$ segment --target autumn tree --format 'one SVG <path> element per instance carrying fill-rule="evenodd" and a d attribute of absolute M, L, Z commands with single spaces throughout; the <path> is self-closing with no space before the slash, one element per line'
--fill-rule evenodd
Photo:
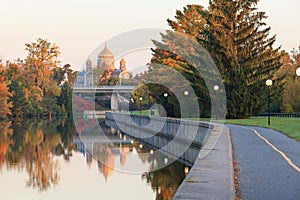
<path fill-rule="evenodd" d="M 5 160 L 6 162 L 7 155 L 9 152 L 9 148 L 10 146 L 13 142 L 10 137 L 13 133 L 13 130 L 11 128 L 11 122 L 4 121 L 0 121 L 0 131 L 1 129 L 0 136 L 0 170 Z"/>
<path fill-rule="evenodd" d="M 9 89 L 5 80 L 4 74 L 4 70 L 2 65 L 0 62 L 0 120 L 6 119 L 8 115 L 12 114 L 11 113 L 10 109 L 12 106 L 13 105 L 9 102 L 9 98 L 13 95 L 9 92 Z"/>
<path fill-rule="evenodd" d="M 300 67 L 300 46 L 298 49 L 294 49 L 291 53 L 291 55 L 287 53 L 285 55 L 283 58 L 283 65 L 278 72 L 279 76 L 280 75 L 284 74 L 285 76 L 284 82 L 286 83 L 283 93 L 283 98 L 282 111 L 285 112 L 300 112 L 300 82 L 299 77 L 297 77 L 295 71 L 296 73 L 297 68 Z"/>
<path fill-rule="evenodd" d="M 38 38 L 36 42 L 24 45 L 27 47 L 25 49 L 28 53 L 27 57 L 25 61 L 25 70 L 28 76 L 28 81 L 32 84 L 39 87 L 44 91 L 47 91 L 50 87 L 51 80 L 53 74 L 52 69 L 58 68 L 59 63 L 61 62 L 57 59 L 60 53 L 58 46 L 49 42 L 45 39 Z"/>
<path fill-rule="evenodd" d="M 53 98 L 59 96 L 59 92 L 58 85 L 54 82 L 53 77 L 53 69 L 57 69 L 60 62 L 58 59 L 60 52 L 58 46 L 54 44 L 49 42 L 45 39 L 38 38 L 37 41 L 26 45 L 26 50 L 28 54 L 25 60 L 24 68 L 26 76 L 27 89 L 26 93 L 28 101 L 32 114 L 37 115 L 41 113 L 47 113 L 51 114 L 54 110 L 53 106 L 48 106 L 56 100 Z"/>

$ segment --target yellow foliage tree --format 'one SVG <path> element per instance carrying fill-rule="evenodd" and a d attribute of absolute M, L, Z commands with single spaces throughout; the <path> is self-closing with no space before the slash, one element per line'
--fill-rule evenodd
<path fill-rule="evenodd" d="M 4 76 L 1 76 L 0 74 L 0 120 L 2 119 L 6 119 L 7 117 L 7 115 L 11 114 L 10 107 L 11 109 L 12 105 L 9 101 L 9 98 L 13 95 L 9 92 L 9 88 L 7 87 L 7 83 L 5 81 Z"/>

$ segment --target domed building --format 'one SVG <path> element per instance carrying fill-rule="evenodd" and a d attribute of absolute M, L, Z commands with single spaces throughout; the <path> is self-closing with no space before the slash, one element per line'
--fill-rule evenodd
<path fill-rule="evenodd" d="M 114 60 L 115 60 L 114 57 L 113 53 L 108 49 L 107 44 L 105 44 L 105 46 L 103 50 L 99 53 L 97 63 L 97 67 L 100 68 L 108 69 L 109 71 L 113 71 L 115 69 Z"/>
<path fill-rule="evenodd" d="M 97 61 L 97 66 L 93 68 L 93 64 L 91 59 L 89 57 L 86 63 L 85 70 L 82 71 L 78 73 L 76 83 L 75 81 L 75 86 L 78 87 L 83 87 L 96 85 L 98 83 L 102 81 L 108 80 L 112 78 L 121 79 L 128 79 L 132 78 L 132 74 L 128 69 L 127 71 L 126 62 L 124 58 L 122 58 L 120 62 L 120 65 L 117 69 L 115 66 L 115 59 L 113 54 L 109 49 L 106 43 L 105 46 L 103 50 L 98 54 Z M 97 76 L 92 74 L 95 69 L 100 75 Z"/>

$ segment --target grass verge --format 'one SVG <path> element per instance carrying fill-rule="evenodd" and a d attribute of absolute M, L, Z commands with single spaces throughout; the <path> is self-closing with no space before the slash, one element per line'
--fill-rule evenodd
<path fill-rule="evenodd" d="M 252 126 L 256 126 L 269 128 L 276 130 L 285 134 L 290 137 L 300 141 L 300 119 L 298 118 L 271 118 L 271 123 L 270 127 L 268 126 L 267 122 L 267 118 L 249 118 L 251 119 L 226 120 L 226 123 L 230 124 L 234 124 Z"/>

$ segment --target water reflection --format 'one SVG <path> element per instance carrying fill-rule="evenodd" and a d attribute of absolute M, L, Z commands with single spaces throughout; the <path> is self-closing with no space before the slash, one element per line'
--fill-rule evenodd
<path fill-rule="evenodd" d="M 143 179 L 145 179 L 151 186 L 154 191 L 156 191 L 156 200 L 162 200 L 169 199 L 171 200 L 185 176 L 183 172 L 183 168 L 182 164 L 177 162 L 164 168 L 160 170 L 147 173 L 143 174 Z"/>
<path fill-rule="evenodd" d="M 63 126 L 62 124 L 53 123 L 37 122 L 35 123 L 30 121 L 23 124 L 12 124 L 12 122 L 0 122 L 1 131 L 0 138 L 0 164 L 1 170 L 4 164 L 8 171 L 13 170 L 26 170 L 28 174 L 28 179 L 25 184 L 29 187 L 36 188 L 41 191 L 46 190 L 50 187 L 58 184 L 60 178 L 58 172 L 59 168 L 59 164 L 55 157 L 55 156 L 64 155 L 67 160 L 70 153 L 64 153 L 67 152 L 71 152 L 72 148 L 72 144 L 64 141 L 62 136 L 57 130 L 57 128 Z"/>
<path fill-rule="evenodd" d="M 62 120 L 60 121 L 38 121 L 40 122 L 31 121 L 15 124 L 11 122 L 0 122 L 0 173 L 14 174 L 12 176 L 19 176 L 17 172 L 23 171 L 26 172 L 26 184 L 27 188 L 32 188 L 38 191 L 46 191 L 50 199 L 50 194 L 49 189 L 61 184 L 64 175 L 63 169 L 66 168 L 66 163 L 71 163 L 72 159 L 77 159 L 78 155 L 81 155 L 80 162 L 85 162 L 88 169 L 92 169 L 95 163 L 108 185 L 112 176 L 116 169 L 126 169 L 126 165 L 139 165 L 148 168 L 152 168 L 157 162 L 165 162 L 162 160 L 155 160 L 151 154 L 142 154 L 154 149 L 133 139 L 121 133 L 106 127 L 106 137 L 115 142 L 109 145 L 102 139 L 91 144 L 86 141 L 84 142 L 79 139 L 72 121 L 68 120 Z M 140 181 L 148 183 L 152 191 L 153 196 L 145 199 L 153 199 L 154 195 L 158 199 L 170 199 L 173 195 L 184 178 L 184 165 L 178 162 L 176 162 L 171 165 L 158 171 L 147 173 L 140 175 Z M 131 183 L 127 183 L 128 179 L 120 178 L 124 183 L 124 187 L 136 187 Z M 6 185 L 0 181 L 0 187 L 4 189 L 12 186 Z M 75 170 L 78 166 L 71 164 L 70 168 Z M 90 152 L 86 150 L 87 145 L 91 145 Z M 119 172 L 115 175 L 122 177 Z M 23 197 L 26 199 L 31 199 L 31 197 Z M 90 122 L 91 126 L 95 122 Z M 141 182 L 137 182 L 136 184 L 141 184 Z"/>

